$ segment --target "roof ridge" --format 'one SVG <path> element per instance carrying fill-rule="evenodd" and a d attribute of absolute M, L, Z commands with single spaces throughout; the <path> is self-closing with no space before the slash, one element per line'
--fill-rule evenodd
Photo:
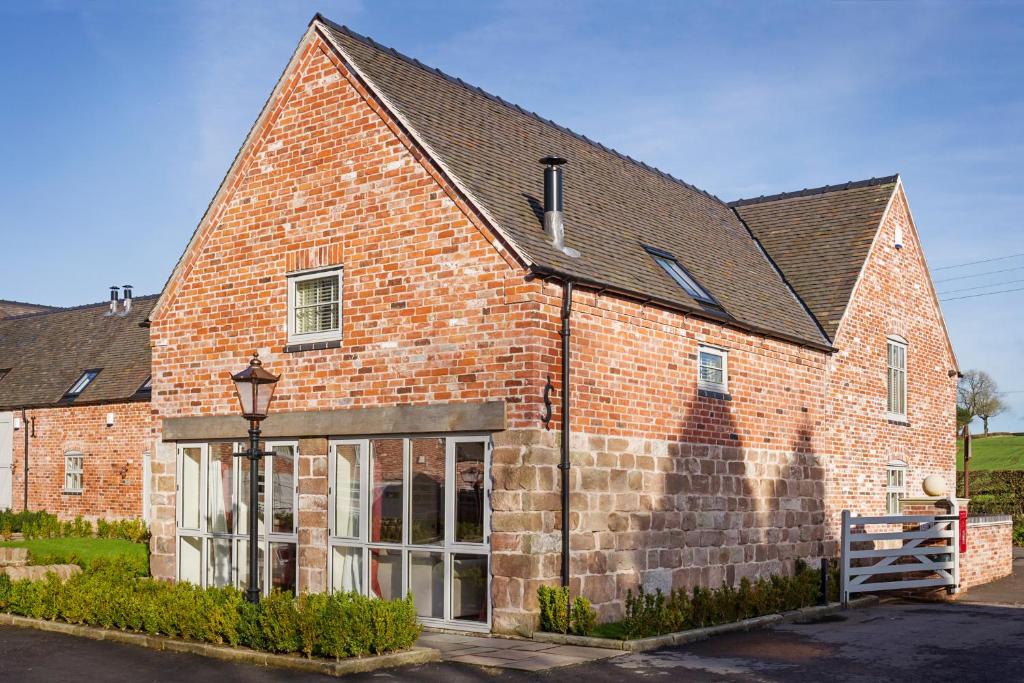
<path fill-rule="evenodd" d="M 667 172 L 643 162 L 613 148 L 607 146 L 569 128 L 489 92 L 476 85 L 470 84 L 455 76 L 445 73 L 438 68 L 429 66 L 410 56 L 406 55 L 392 47 L 386 46 L 365 35 L 357 33 L 345 25 L 339 24 L 317 13 L 310 23 L 319 20 L 330 28 L 374 48 L 391 54 L 416 67 L 439 76 L 467 90 L 475 92 L 495 102 L 535 119 L 543 124 L 551 126 L 590 145 L 598 148 L 620 159 L 677 184 L 699 193 L 724 205 L 728 204 L 716 195 L 674 176 Z"/>
<path fill-rule="evenodd" d="M 57 308 L 51 310 L 39 311 L 1 318 L 0 323 L 9 321 L 18 320 L 81 310 L 94 307 L 108 307 L 110 302 L 107 301 L 84 304 L 69 307 Z M 148 300 L 158 298 L 159 294 L 152 294 L 148 295 L 132 296 L 133 301 Z"/>
<path fill-rule="evenodd" d="M 726 204 L 730 207 L 739 207 L 766 202 L 823 194 L 831 192 L 874 186 L 896 182 L 899 177 L 898 173 L 889 176 L 877 177 L 856 181 L 848 181 L 842 184 L 826 185 L 815 188 L 806 188 L 796 191 L 784 192 L 771 195 L 762 195 L 758 197 L 737 199 Z"/>
<path fill-rule="evenodd" d="M 0 299 L 0 304 L 10 304 L 30 306 L 54 310 L 57 310 L 63 307 L 42 304 L 38 304 L 30 302 L 21 301 L 5 299 Z"/>

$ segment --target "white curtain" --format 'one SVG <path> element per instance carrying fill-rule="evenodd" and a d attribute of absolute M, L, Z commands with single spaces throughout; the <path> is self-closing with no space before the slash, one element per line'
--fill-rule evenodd
<path fill-rule="evenodd" d="M 334 490 L 335 494 L 335 536 L 354 538 L 359 535 L 359 510 L 360 460 L 359 445 L 339 445 L 336 449 Z M 335 591 L 361 591 L 362 565 L 362 548 L 336 548 L 334 552 L 333 583 Z"/>

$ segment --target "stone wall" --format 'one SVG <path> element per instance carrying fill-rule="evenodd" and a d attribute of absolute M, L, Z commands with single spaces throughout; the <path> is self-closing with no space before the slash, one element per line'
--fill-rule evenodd
<path fill-rule="evenodd" d="M 827 552 L 824 542 L 824 470 L 813 453 L 579 434 L 573 436 L 571 479 L 571 552 L 572 592 L 588 597 L 595 605 L 602 621 L 621 618 L 627 591 L 642 586 L 647 590 L 732 585 L 742 579 L 792 572 L 796 558 L 813 562 Z M 558 434 L 544 431 L 521 431 L 496 434 L 493 454 L 492 571 L 495 631 L 529 631 L 536 627 L 538 585 L 556 583 L 560 574 L 560 494 Z"/>
<path fill-rule="evenodd" d="M 125 403 L 33 409 L 27 411 L 27 420 L 13 437 L 13 476 L 12 509 L 21 510 L 24 506 L 24 433 L 29 432 L 29 509 L 49 511 L 66 520 L 80 515 L 86 518 L 137 518 L 143 515 L 143 481 L 144 453 L 152 454 L 154 425 L 150 402 Z M 82 453 L 82 493 L 65 492 L 65 453 Z M 107 413 L 114 413 L 113 425 L 107 426 Z"/>
<path fill-rule="evenodd" d="M 1008 517 L 1001 518 L 968 518 L 967 552 L 961 554 L 960 578 L 962 591 L 1009 575 L 1013 572 L 1012 520 Z"/>

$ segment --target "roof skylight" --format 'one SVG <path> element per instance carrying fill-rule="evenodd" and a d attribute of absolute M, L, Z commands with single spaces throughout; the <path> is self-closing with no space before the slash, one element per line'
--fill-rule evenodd
<path fill-rule="evenodd" d="M 718 302 L 702 287 L 695 280 L 678 261 L 672 254 L 650 247 L 644 247 L 655 261 L 688 295 L 697 300 L 706 303 L 719 306 Z"/>
<path fill-rule="evenodd" d="M 64 395 L 65 398 L 74 398 L 81 394 L 91 383 L 102 369 L 91 369 L 85 371 Z"/>

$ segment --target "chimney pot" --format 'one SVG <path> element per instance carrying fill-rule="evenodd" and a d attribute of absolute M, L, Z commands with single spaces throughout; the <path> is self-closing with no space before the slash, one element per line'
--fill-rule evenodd
<path fill-rule="evenodd" d="M 119 294 L 119 287 L 115 286 L 110 286 L 110 298 L 109 311 L 105 315 L 109 316 L 114 315 L 118 312 Z"/>
<path fill-rule="evenodd" d="M 122 286 L 124 292 L 123 309 L 120 315 L 125 316 L 130 312 L 132 304 L 132 285 L 128 284 Z"/>
<path fill-rule="evenodd" d="M 565 246 L 563 207 L 563 180 L 561 166 L 567 163 L 565 159 L 551 154 L 539 160 L 544 166 L 544 229 L 552 241 L 555 248 L 569 256 L 578 257 L 580 252 Z"/>

